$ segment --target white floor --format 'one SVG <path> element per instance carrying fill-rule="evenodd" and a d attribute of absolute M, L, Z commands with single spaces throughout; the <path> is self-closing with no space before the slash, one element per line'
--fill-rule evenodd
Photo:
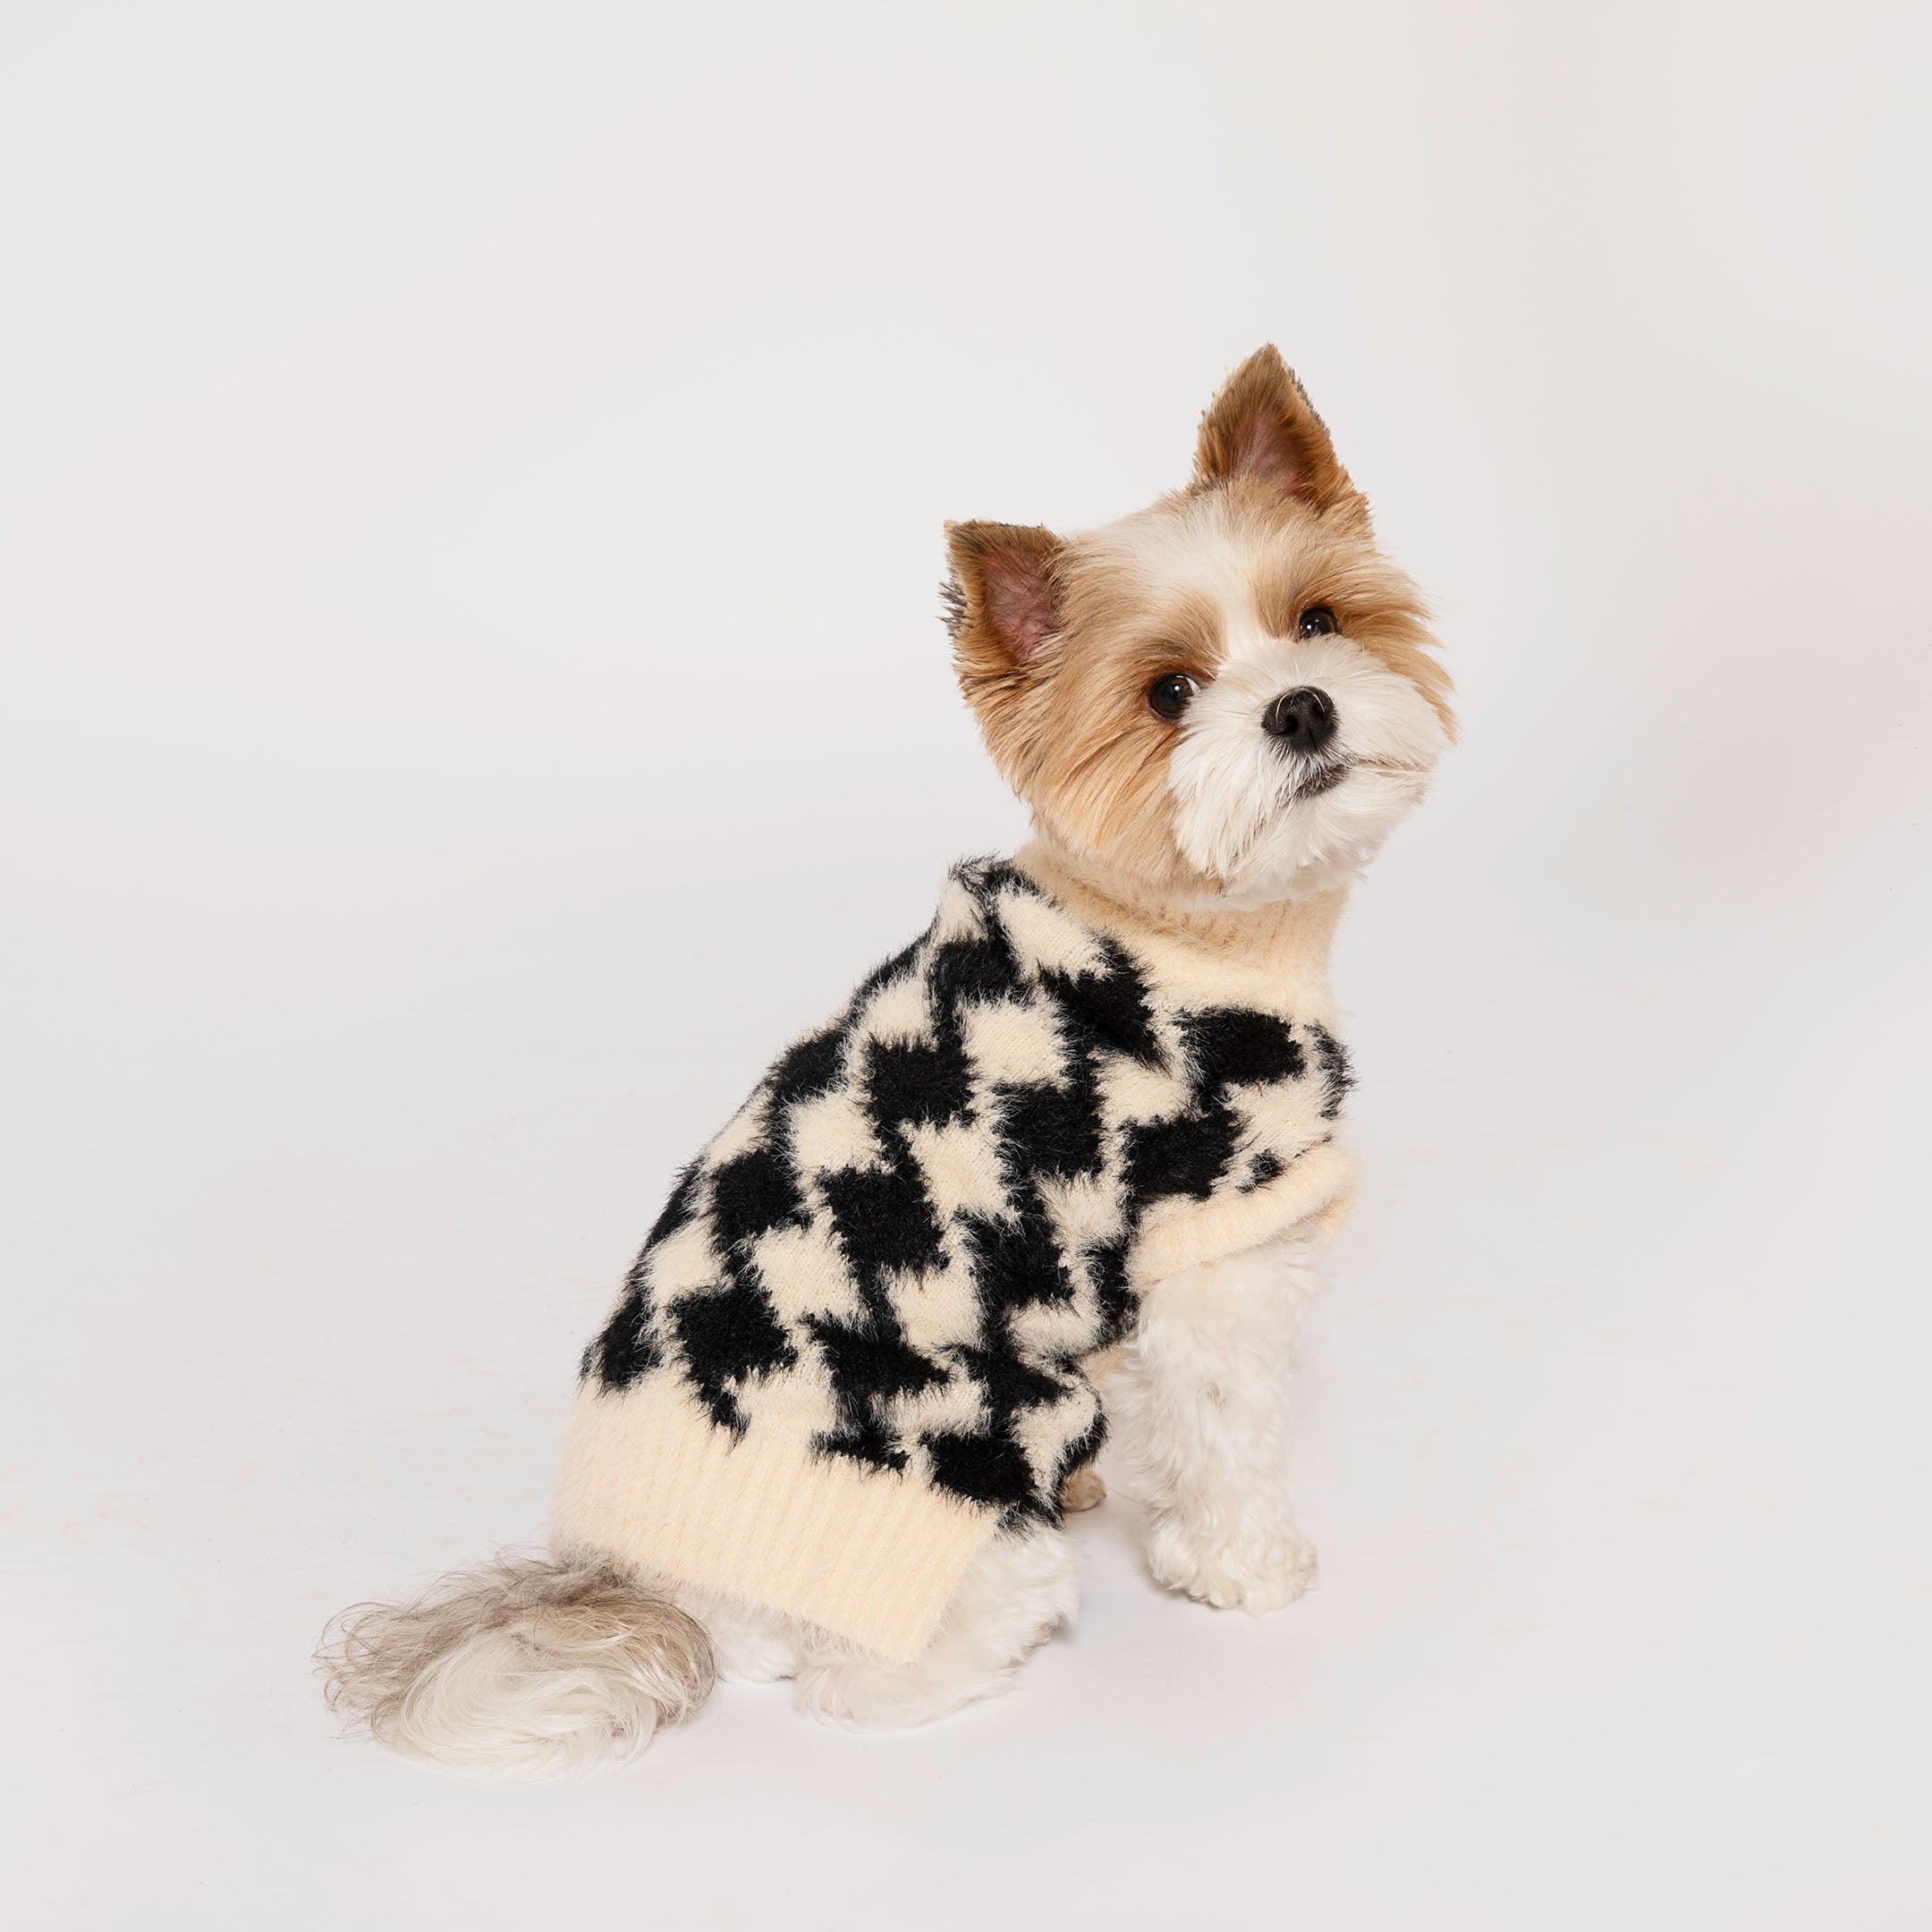
<path fill-rule="evenodd" d="M 992 11 L 679 15 L 674 48 L 649 8 L 222 7 L 24 10 L 0 82 L 10 275 L 0 472 L 0 819 L 9 833 L 0 1553 L 6 1682 L 0 1919 L 37 1932 L 551 1927 L 1521 1928 L 1921 1928 L 1932 1923 L 1929 886 L 1923 295 L 1901 242 L 1912 68 L 1878 8 L 1219 8 Z M 1226 367 L 1273 335 L 1301 367 L 1393 545 L 1438 599 L 1465 741 L 1352 908 L 1337 963 L 1368 1189 L 1311 1324 L 1300 1406 L 1302 1508 L 1325 1563 L 1313 1597 L 1258 1624 L 1164 1597 L 1139 1569 L 1128 1499 L 1081 1520 L 1087 1608 L 1005 1701 L 911 1737 L 860 1740 L 806 1726 L 778 1691 L 731 1690 L 622 1778 L 572 1790 L 465 1787 L 334 1736 L 306 1658 L 331 1612 L 539 1533 L 575 1361 L 669 1178 L 786 1039 L 922 923 L 945 864 L 1021 835 L 952 691 L 932 593 L 945 515 L 1092 521 L 1182 480 L 1195 414 Z"/>

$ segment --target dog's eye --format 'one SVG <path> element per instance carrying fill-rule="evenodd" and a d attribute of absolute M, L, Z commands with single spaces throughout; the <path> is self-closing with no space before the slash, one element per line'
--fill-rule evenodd
<path fill-rule="evenodd" d="M 1335 612 L 1327 606 L 1317 605 L 1305 609 L 1297 620 L 1296 629 L 1298 637 L 1307 639 L 1337 633 L 1339 627 Z"/>
<path fill-rule="evenodd" d="M 1198 688 L 1196 681 L 1184 672 L 1168 672 L 1154 680 L 1147 691 L 1147 701 L 1150 709 L 1158 716 L 1170 720 L 1179 718 Z"/>

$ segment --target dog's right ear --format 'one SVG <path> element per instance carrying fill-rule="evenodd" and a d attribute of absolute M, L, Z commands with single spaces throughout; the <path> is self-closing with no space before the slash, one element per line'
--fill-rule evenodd
<path fill-rule="evenodd" d="M 1355 496 L 1353 486 L 1335 454 L 1326 427 L 1276 348 L 1268 343 L 1250 356 L 1227 380 L 1202 419 L 1196 452 L 1195 488 L 1204 488 L 1235 479 L 1247 479 L 1321 508 Z"/>
<path fill-rule="evenodd" d="M 941 594 L 962 682 L 973 703 L 1030 682 L 1034 659 L 1044 643 L 1059 630 L 1061 619 L 1061 540 L 1045 528 L 972 521 L 946 525 L 946 541 L 952 573 Z"/>

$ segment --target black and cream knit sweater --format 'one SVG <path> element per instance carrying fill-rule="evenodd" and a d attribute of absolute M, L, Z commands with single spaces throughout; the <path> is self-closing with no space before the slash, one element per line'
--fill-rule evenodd
<path fill-rule="evenodd" d="M 1099 1447 L 1105 1419 L 1082 1361 L 1131 1328 L 1139 1284 L 1265 1239 L 1335 1201 L 1349 1174 L 1331 1140 L 1349 1079 L 1344 1052 L 1323 1021 L 1263 986 L 1259 1004 L 1220 1002 L 1075 913 L 1013 862 L 971 861 L 954 869 L 928 932 L 868 977 L 836 1021 L 792 1046 L 678 1183 L 631 1270 L 615 1310 L 587 1353 L 559 1496 L 559 1535 L 674 1581 L 714 1589 L 812 1621 L 890 1655 L 916 1655 L 978 1544 L 1001 1525 L 1056 1517 L 1062 1480 Z"/>

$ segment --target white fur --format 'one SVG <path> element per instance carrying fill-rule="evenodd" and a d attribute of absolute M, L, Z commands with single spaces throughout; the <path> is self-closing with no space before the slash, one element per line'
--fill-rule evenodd
<path fill-rule="evenodd" d="M 1296 1529 L 1289 1502 L 1286 1385 L 1292 1366 L 1302 1309 L 1318 1288 L 1313 1234 L 1298 1232 L 1265 1247 L 1173 1275 L 1148 1290 L 1108 1394 L 1114 1436 L 1152 1508 L 1145 1541 L 1155 1579 L 1206 1604 L 1258 1614 L 1284 1606 L 1314 1584 L 1316 1553 Z"/>
<path fill-rule="evenodd" d="M 886 1662 L 809 1625 L 699 1591 L 681 1592 L 679 1605 L 706 1625 L 721 1677 L 739 1682 L 794 1678 L 799 1708 L 823 1721 L 853 1728 L 899 1728 L 928 1722 L 1003 1689 L 1029 1653 L 1078 1612 L 1077 1552 L 1061 1532 L 1040 1526 L 1020 1533 L 996 1535 L 963 1576 L 935 1638 L 920 1657 L 905 1665 Z"/>
<path fill-rule="evenodd" d="M 1039 1525 L 1020 1533 L 996 1535 L 965 1573 L 929 1647 L 912 1663 L 890 1663 L 808 1623 L 701 1589 L 676 1591 L 675 1606 L 704 1628 L 718 1677 L 727 1682 L 765 1683 L 792 1678 L 799 1709 L 822 1721 L 854 1729 L 902 1728 L 931 1721 L 1003 1689 L 1030 1651 L 1078 1613 L 1077 1553 L 1070 1539 L 1056 1530 Z M 612 1755 L 629 1754 L 613 1736 Z"/>
<path fill-rule="evenodd" d="M 787 1616 L 704 1590 L 686 1588 L 676 1592 L 677 1604 L 703 1626 L 711 1642 L 717 1676 L 724 1682 L 767 1684 L 795 1677 L 811 1636 L 808 1629 Z"/>
<path fill-rule="evenodd" d="M 817 1651 L 808 1656 L 796 1681 L 800 1708 L 827 1722 L 861 1728 L 902 1727 L 925 1723 L 1004 1688 L 1024 1658 L 1060 1625 L 1072 1623 L 1078 1609 L 1077 1551 L 1060 1530 L 1038 1526 L 1019 1534 L 996 1536 L 962 1580 L 937 1633 L 919 1659 L 898 1665 L 861 1656 Z"/>
<path fill-rule="evenodd" d="M 318 1657 L 334 1705 L 401 1753 L 453 1770 L 517 1779 L 572 1778 L 631 1759 L 648 1746 L 660 1725 L 682 1722 L 707 1699 L 715 1675 L 753 1682 L 795 1677 L 798 1707 L 827 1723 L 868 1729 L 920 1724 L 1003 1688 L 1030 1652 L 1077 1612 L 1077 1553 L 1063 1533 L 1038 1526 L 994 1537 L 966 1572 L 929 1647 L 911 1664 L 891 1664 L 814 1627 L 698 1590 L 673 1593 L 594 1558 L 512 1558 L 447 1578 L 412 1603 L 360 1606 L 337 1621 Z"/>
<path fill-rule="evenodd" d="M 1414 685 L 1343 635 L 1293 641 L 1269 638 L 1251 618 L 1243 623 L 1231 611 L 1226 664 L 1189 705 L 1170 763 L 1170 787 L 1176 800 L 1176 843 L 1191 862 L 1221 882 L 1224 900 L 1233 905 L 1257 905 L 1345 885 L 1358 873 L 1421 793 L 1446 741 L 1439 718 Z M 1308 685 L 1326 691 L 1336 710 L 1336 735 L 1315 758 L 1288 752 L 1261 727 L 1262 715 L 1278 694 Z M 1315 797 L 1301 798 L 1297 791 L 1319 767 L 1340 762 L 1352 767 L 1340 784 Z"/>
<path fill-rule="evenodd" d="M 318 1656 L 333 1705 L 402 1754 L 454 1770 L 518 1779 L 568 1778 L 632 1757 L 648 1746 L 660 1724 L 680 1723 L 703 1704 L 711 1689 L 715 1665 L 705 1631 L 665 1595 L 597 1557 L 510 1556 L 451 1575 L 411 1602 L 355 1607 L 335 1621 Z"/>

